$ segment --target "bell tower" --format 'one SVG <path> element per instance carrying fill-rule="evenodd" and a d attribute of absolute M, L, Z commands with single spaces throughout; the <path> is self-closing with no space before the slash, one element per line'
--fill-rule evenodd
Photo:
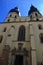
<path fill-rule="evenodd" d="M 17 6 L 16 7 L 10 10 L 5 20 L 5 22 L 11 22 L 15 21 L 16 18 L 19 17 L 20 13 L 19 15 L 19 10 Z"/>
<path fill-rule="evenodd" d="M 32 5 L 31 5 L 30 9 L 28 13 L 28 16 L 30 16 L 30 20 L 36 20 L 36 21 L 40 20 L 41 17 L 42 19 L 42 16 L 40 12 L 39 12 L 37 8 Z"/>

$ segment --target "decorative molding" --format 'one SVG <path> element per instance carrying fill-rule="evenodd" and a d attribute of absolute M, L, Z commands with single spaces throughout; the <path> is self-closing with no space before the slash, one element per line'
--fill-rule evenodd
<path fill-rule="evenodd" d="M 18 43 L 18 48 L 15 48 L 11 51 L 12 55 L 19 55 L 17 54 L 22 55 L 29 56 L 29 51 L 25 48 L 23 48 L 23 43 Z"/>
<path fill-rule="evenodd" d="M 36 49 L 31 49 L 31 51 L 36 51 Z"/>
<path fill-rule="evenodd" d="M 22 42 L 20 43 L 25 42 L 30 42 L 30 40 L 26 41 L 27 40 L 24 41 L 12 40 L 12 42 Z"/>
<path fill-rule="evenodd" d="M 28 65 L 28 62 L 27 57 L 29 57 L 29 52 L 26 48 L 22 48 L 23 46 L 23 44 L 22 43 L 18 43 L 18 49 L 16 48 L 13 49 L 12 56 L 12 62 L 11 60 L 12 65 L 14 65 L 14 62 L 17 55 L 20 55 L 24 57 L 23 64 L 24 65 L 27 63 L 27 65 Z"/>

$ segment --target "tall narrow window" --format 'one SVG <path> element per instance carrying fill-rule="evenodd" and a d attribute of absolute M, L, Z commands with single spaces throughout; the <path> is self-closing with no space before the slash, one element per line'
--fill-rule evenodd
<path fill-rule="evenodd" d="M 40 33 L 39 37 L 40 35 L 40 42 L 43 43 L 43 33 Z"/>
<path fill-rule="evenodd" d="M 31 21 L 32 19 L 32 14 L 30 17 Z"/>
<path fill-rule="evenodd" d="M 37 17 L 37 13 L 35 13 L 36 18 Z"/>
<path fill-rule="evenodd" d="M 10 17 L 12 16 L 11 14 Z"/>
<path fill-rule="evenodd" d="M 4 36 L 0 35 L 0 44 L 2 41 L 3 37 Z"/>
<path fill-rule="evenodd" d="M 7 30 L 6 26 L 3 31 L 4 32 L 6 32 L 6 28 Z"/>
<path fill-rule="evenodd" d="M 18 37 L 18 41 L 25 41 L 25 26 L 22 25 L 21 27 L 20 25 Z"/>
<path fill-rule="evenodd" d="M 38 27 L 41 31 L 42 28 L 42 25 L 40 24 L 39 23 Z"/>
<path fill-rule="evenodd" d="M 16 14 L 15 17 L 16 18 L 17 18 Z"/>

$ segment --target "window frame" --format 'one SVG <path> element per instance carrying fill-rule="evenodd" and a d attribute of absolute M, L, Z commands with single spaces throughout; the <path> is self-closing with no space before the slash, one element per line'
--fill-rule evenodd
<path fill-rule="evenodd" d="M 21 25 L 19 28 L 18 37 L 18 41 L 25 41 L 25 34 L 26 30 L 24 25 Z"/>
<path fill-rule="evenodd" d="M 39 38 L 40 36 L 40 42 L 43 43 L 43 33 L 40 33 Z"/>

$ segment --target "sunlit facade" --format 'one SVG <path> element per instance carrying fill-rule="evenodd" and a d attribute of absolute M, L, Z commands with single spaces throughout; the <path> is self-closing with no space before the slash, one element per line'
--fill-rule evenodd
<path fill-rule="evenodd" d="M 41 65 L 43 62 L 43 17 L 36 7 L 35 8 L 32 4 L 28 13 L 28 16 L 20 16 L 20 11 L 19 13 L 18 7 L 13 8 L 15 9 L 10 10 L 8 14 L 3 23 L 0 23 L 0 65 L 39 65 L 40 64 Z"/>

